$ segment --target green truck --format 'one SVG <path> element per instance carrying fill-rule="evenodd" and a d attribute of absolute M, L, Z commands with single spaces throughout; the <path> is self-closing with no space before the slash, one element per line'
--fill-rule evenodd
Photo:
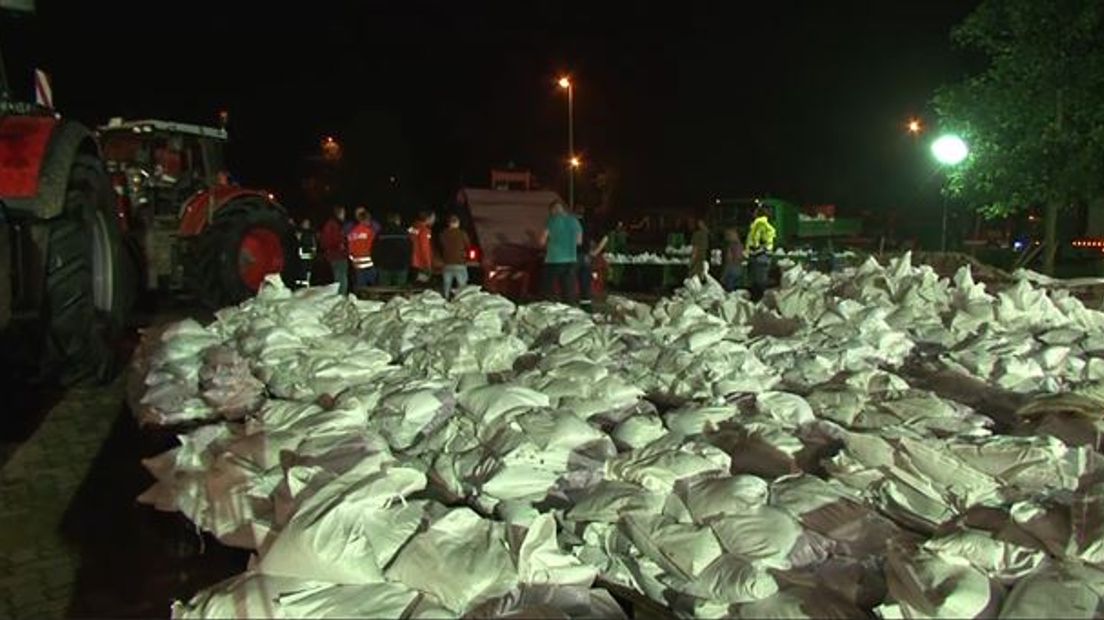
<path fill-rule="evenodd" d="M 708 209 L 707 223 L 719 242 L 723 242 L 724 229 L 735 225 L 744 239 L 759 207 L 768 209 L 771 221 L 777 232 L 775 246 L 790 250 L 802 248 L 818 249 L 832 245 L 833 241 L 861 236 L 862 230 L 862 220 L 857 218 L 815 217 L 805 215 L 797 205 L 782 199 L 765 197 L 761 198 L 715 199 Z"/>

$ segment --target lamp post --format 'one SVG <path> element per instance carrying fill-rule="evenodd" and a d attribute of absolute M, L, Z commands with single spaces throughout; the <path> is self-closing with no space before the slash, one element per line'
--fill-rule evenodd
<path fill-rule="evenodd" d="M 573 94 L 573 84 L 569 77 L 565 76 L 558 80 L 559 87 L 567 91 L 568 111 L 568 158 L 569 166 L 568 189 L 568 200 L 570 208 L 574 211 L 574 182 L 575 170 L 578 166 L 578 161 L 574 151 Z"/>
<path fill-rule="evenodd" d="M 334 138 L 331 136 L 325 136 L 321 142 L 320 147 L 323 159 L 327 161 L 334 162 L 340 160 L 342 156 L 342 151 L 340 143 Z"/>
<path fill-rule="evenodd" d="M 913 139 L 914 143 L 916 142 L 920 135 L 924 130 L 923 122 L 919 118 L 913 117 L 907 121 L 905 127 L 907 132 Z"/>
<path fill-rule="evenodd" d="M 966 159 L 969 154 L 969 149 L 965 142 L 958 136 L 953 134 L 946 134 L 936 139 L 931 146 L 931 152 L 936 161 L 946 167 L 956 166 Z M 947 245 L 947 198 L 945 194 L 943 198 L 942 217 L 941 251 L 945 252 Z"/>

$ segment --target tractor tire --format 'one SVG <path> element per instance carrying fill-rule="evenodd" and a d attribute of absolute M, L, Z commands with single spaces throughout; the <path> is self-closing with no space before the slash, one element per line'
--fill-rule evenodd
<path fill-rule="evenodd" d="M 110 187 L 101 162 L 96 157 L 82 154 L 76 157 L 71 168 L 63 211 L 60 216 L 45 223 L 48 228 L 43 306 L 41 316 L 45 340 L 43 348 L 41 374 L 44 379 L 67 384 L 93 379 L 99 381 L 109 380 L 120 368 L 113 344 L 127 324 L 132 307 L 137 284 L 115 220 Z"/>
<path fill-rule="evenodd" d="M 285 284 L 290 287 L 294 282 L 299 260 L 293 230 L 283 209 L 258 197 L 247 197 L 234 200 L 217 211 L 212 222 L 194 243 L 194 276 L 190 279 L 199 299 L 211 310 L 235 304 L 255 295 L 266 274 L 280 273 Z"/>

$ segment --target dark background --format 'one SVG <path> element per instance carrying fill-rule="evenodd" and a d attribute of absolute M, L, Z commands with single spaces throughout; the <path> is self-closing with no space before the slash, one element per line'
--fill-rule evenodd
<path fill-rule="evenodd" d="M 12 82 L 30 85 L 30 67 L 41 66 L 52 75 L 55 103 L 66 114 L 96 125 L 113 116 L 170 118 L 213 124 L 219 109 L 230 111 L 231 168 L 244 184 L 269 186 L 294 201 L 303 158 L 317 151 L 320 137 L 332 133 L 342 143 L 355 180 L 350 191 L 368 192 L 396 176 L 408 198 L 431 206 L 445 202 L 460 185 L 486 186 L 488 168 L 511 161 L 534 171 L 547 186 L 563 191 L 566 123 L 566 97 L 553 80 L 568 71 L 576 81 L 576 144 L 588 165 L 584 176 L 609 167 L 618 173 L 615 208 L 697 207 L 712 197 L 769 193 L 808 203 L 835 203 L 845 213 L 936 209 L 938 184 L 923 140 L 909 138 L 903 126 L 912 114 L 934 123 L 926 105 L 936 87 L 963 74 L 962 60 L 949 43 L 949 32 L 977 3 L 963 0 L 890 1 L 725 2 L 288 2 L 118 2 L 38 0 L 38 15 L 28 19 L 5 18 L 0 36 Z"/>

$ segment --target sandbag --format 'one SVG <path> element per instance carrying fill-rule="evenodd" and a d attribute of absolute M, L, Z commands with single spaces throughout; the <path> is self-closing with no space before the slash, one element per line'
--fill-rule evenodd
<path fill-rule="evenodd" d="M 386 578 L 430 594 L 454 614 L 461 614 L 476 604 L 506 594 L 518 584 L 518 575 L 505 541 L 504 525 L 484 519 L 469 509 L 452 509 L 429 525 L 428 529 L 414 536 L 386 570 Z"/>

